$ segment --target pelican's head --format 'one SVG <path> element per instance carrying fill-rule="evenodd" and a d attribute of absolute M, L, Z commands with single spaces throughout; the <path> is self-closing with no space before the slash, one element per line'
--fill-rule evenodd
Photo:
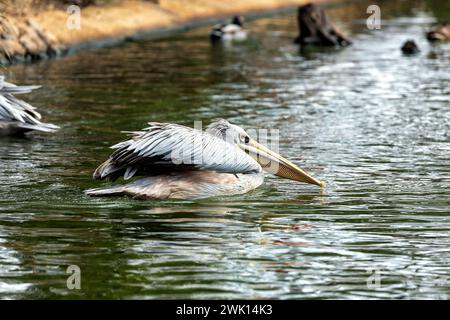
<path fill-rule="evenodd" d="M 296 165 L 275 152 L 269 149 L 250 137 L 245 130 L 238 126 L 234 125 L 223 119 L 220 120 L 209 125 L 206 130 L 207 132 L 228 142 L 233 143 L 243 150 L 259 163 L 263 170 L 281 177 L 312 184 L 322 187 L 325 186 L 323 182 L 314 178 Z"/>

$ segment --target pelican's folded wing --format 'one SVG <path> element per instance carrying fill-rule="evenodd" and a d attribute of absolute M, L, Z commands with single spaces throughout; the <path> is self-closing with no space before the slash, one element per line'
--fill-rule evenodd
<path fill-rule="evenodd" d="M 9 94 L 2 95 L 0 90 L 0 120 L 11 121 L 17 121 L 23 123 L 31 124 L 35 125 L 40 124 L 41 115 L 36 111 L 34 107 L 23 101 Z"/>
<path fill-rule="evenodd" d="M 176 124 L 154 123 L 149 123 L 149 127 L 137 132 L 133 132 L 131 139 L 121 142 L 111 147 L 115 150 L 108 160 L 98 167 L 94 173 L 94 179 L 109 179 L 114 180 L 121 176 L 128 179 L 135 175 L 154 174 L 179 170 L 209 170 L 227 173 L 243 173 L 258 172 L 262 169 L 257 162 L 234 144 L 225 141 L 208 133 Z"/>
<path fill-rule="evenodd" d="M 14 95 L 28 93 L 35 89 L 39 88 L 41 86 L 18 86 L 4 81 L 4 77 L 0 75 L 0 123 L 3 127 L 2 131 L 8 134 L 14 133 L 15 134 L 23 133 L 31 131 L 54 132 L 60 128 L 56 125 L 40 122 L 41 116 L 33 106 L 15 97 Z"/>
<path fill-rule="evenodd" d="M 23 123 L 35 125 L 40 124 L 40 119 L 41 117 L 39 113 L 35 111 L 35 108 L 29 104 L 13 96 L 13 94 L 19 94 L 28 93 L 35 89 L 40 87 L 38 86 L 18 86 L 4 81 L 3 75 L 0 78 L 0 120 L 9 121 L 17 121 Z"/>

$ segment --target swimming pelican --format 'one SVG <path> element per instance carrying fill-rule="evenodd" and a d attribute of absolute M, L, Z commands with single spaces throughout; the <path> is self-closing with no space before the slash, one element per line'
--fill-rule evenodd
<path fill-rule="evenodd" d="M 241 40 L 245 40 L 247 37 L 247 33 L 243 26 L 243 19 L 239 16 L 235 16 L 230 24 L 218 24 L 213 26 L 212 30 L 210 34 L 210 38 L 211 42 L 216 43 L 220 41 Z"/>
<path fill-rule="evenodd" d="M 4 81 L 4 77 L 0 75 L 0 136 L 20 135 L 30 131 L 53 132 L 60 128 L 56 125 L 40 122 L 41 116 L 33 106 L 15 97 L 14 94 L 23 94 L 28 93 L 35 89 L 39 88 L 39 86 L 18 86 Z"/>
<path fill-rule="evenodd" d="M 115 150 L 109 158 L 94 171 L 93 178 L 101 180 L 107 179 L 113 181 L 121 177 L 127 180 L 134 176 L 142 177 L 127 184 L 103 187 L 85 191 L 89 196 L 127 195 L 147 199 L 166 199 L 170 198 L 183 199 L 203 198 L 213 196 L 243 194 L 258 187 L 263 183 L 264 175 L 263 170 L 285 178 L 317 185 L 323 188 L 323 183 L 311 176 L 294 164 L 254 140 L 241 128 L 222 119 L 209 125 L 205 131 L 174 124 L 151 122 L 148 127 L 140 131 L 129 133 L 132 137 L 111 147 Z"/>

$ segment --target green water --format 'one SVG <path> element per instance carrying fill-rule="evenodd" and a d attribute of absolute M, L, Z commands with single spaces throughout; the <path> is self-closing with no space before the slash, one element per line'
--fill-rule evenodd
<path fill-rule="evenodd" d="M 62 130 L 54 135 L 37 134 L 27 139 L 1 139 L 0 144 L 0 298 L 124 298 L 246 298 L 342 298 L 450 298 L 450 100 L 450 44 L 429 45 L 422 35 L 434 21 L 450 17 L 450 8 L 441 1 L 382 1 L 382 30 L 369 31 L 365 25 L 367 3 L 362 2 L 328 10 L 329 15 L 354 41 L 353 46 L 343 49 L 300 50 L 291 43 L 296 34 L 295 13 L 249 21 L 250 39 L 241 44 L 212 48 L 207 40 L 208 27 L 162 39 L 132 42 L 111 48 L 89 50 L 61 58 L 32 64 L 11 66 L 4 70 L 9 80 L 18 83 L 42 84 L 43 88 L 25 98 L 41 110 L 46 120 L 62 126 Z M 149 121 L 174 122 L 191 126 L 196 119 L 208 122 L 220 116 L 246 128 L 276 128 L 280 130 L 280 152 L 326 183 L 325 190 L 268 175 L 263 186 L 246 195 L 194 201 L 143 201 L 126 198 L 88 198 L 82 191 L 102 184 L 90 178 L 94 168 L 110 154 L 109 146 L 123 140 L 122 130 L 138 130 Z M 81 290 L 69 290 L 66 286 L 68 265 L 81 267 Z M 422 51 L 418 56 L 403 57 L 398 47 L 409 38 L 415 39 Z M 375 269 L 382 273 L 379 287 L 372 279 Z"/>

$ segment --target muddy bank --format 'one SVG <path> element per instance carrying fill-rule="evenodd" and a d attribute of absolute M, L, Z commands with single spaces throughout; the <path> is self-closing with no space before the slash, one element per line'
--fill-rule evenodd
<path fill-rule="evenodd" d="M 85 47 L 105 45 L 144 35 L 162 35 L 168 32 L 215 22 L 233 14 L 255 14 L 292 7 L 310 2 L 326 2 L 321 0 L 237 0 L 233 1 L 213 0 L 116 0 L 103 3 L 99 1 L 81 8 L 78 21 L 76 9 L 69 8 L 69 4 L 59 5 L 41 5 L 35 8 L 31 7 L 17 14 L 12 7 L 3 14 L 0 38 L 0 62 L 6 63 L 36 60 L 62 54 Z M 79 20 L 79 28 L 75 25 Z"/>

